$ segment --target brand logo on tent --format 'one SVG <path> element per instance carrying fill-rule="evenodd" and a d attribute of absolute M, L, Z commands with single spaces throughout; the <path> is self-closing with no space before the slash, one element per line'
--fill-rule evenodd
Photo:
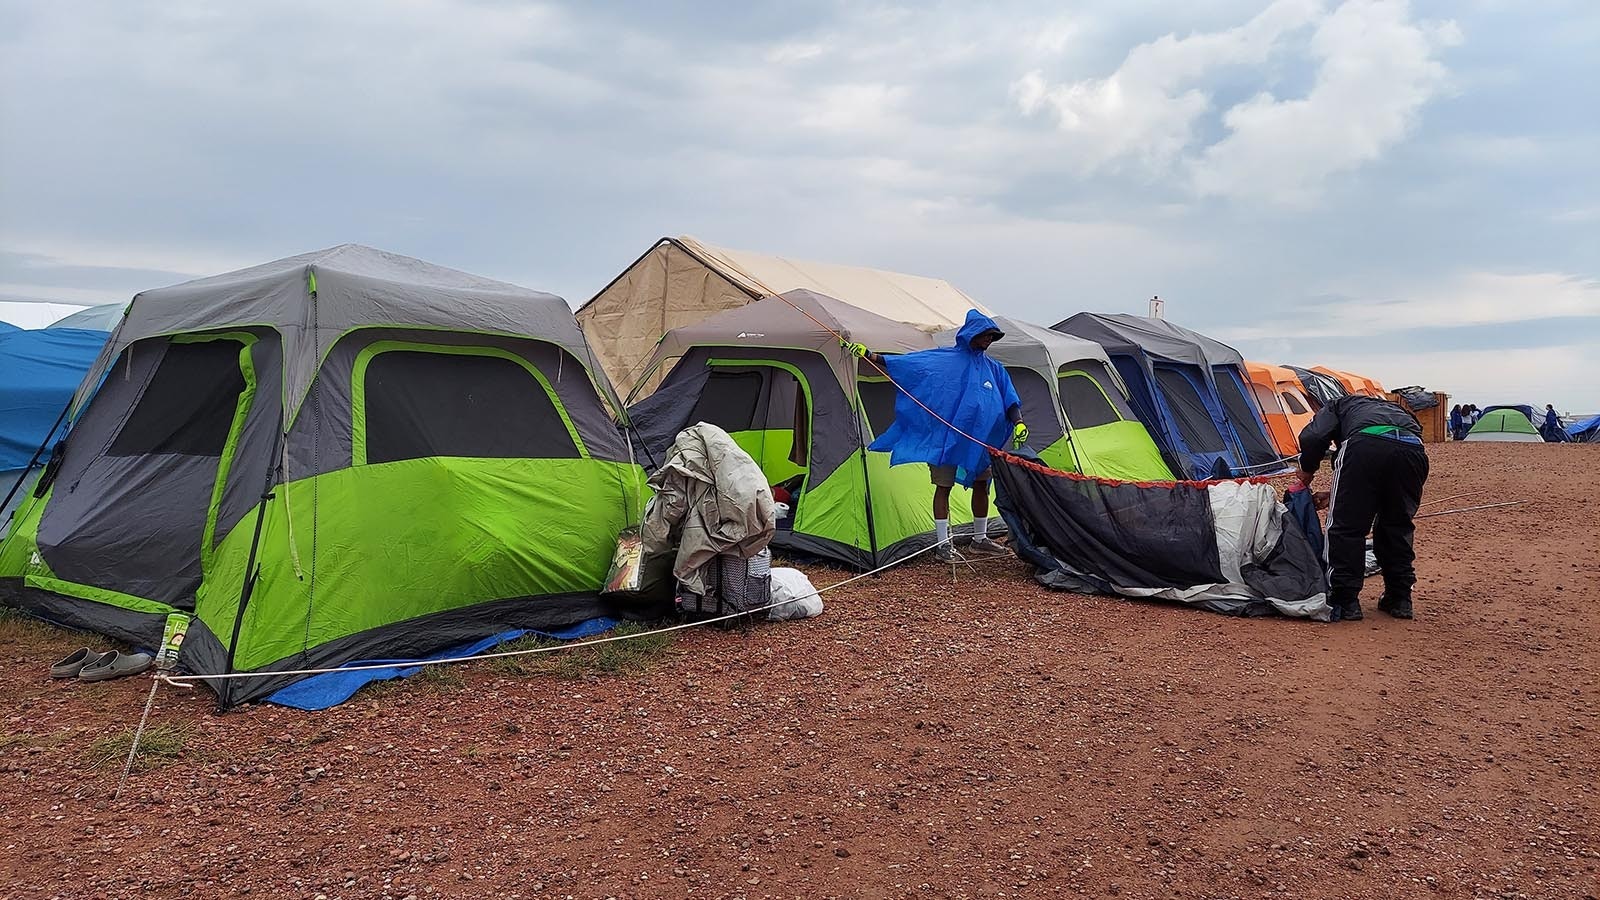
<path fill-rule="evenodd" d="M 758 333 L 742 332 L 737 335 L 738 339 L 753 338 L 765 338 L 765 333 Z"/>

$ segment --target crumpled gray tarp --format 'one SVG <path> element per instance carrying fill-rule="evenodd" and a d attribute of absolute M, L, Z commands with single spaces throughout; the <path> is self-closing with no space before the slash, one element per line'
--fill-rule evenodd
<path fill-rule="evenodd" d="M 689 591 L 705 594 L 704 568 L 722 553 L 749 558 L 767 547 L 775 531 L 774 502 L 766 477 L 754 460 L 724 431 L 713 425 L 701 422 L 679 433 L 664 464 L 648 481 L 655 493 L 646 511 L 642 533 L 646 555 L 667 552 L 676 538 L 678 547 L 673 568 L 674 575 Z"/>

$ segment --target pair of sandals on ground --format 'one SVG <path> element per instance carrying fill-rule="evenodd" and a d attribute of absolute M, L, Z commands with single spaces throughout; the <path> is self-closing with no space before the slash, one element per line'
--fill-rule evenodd
<path fill-rule="evenodd" d="M 99 682 L 139 674 L 149 670 L 153 664 L 153 655 L 146 653 L 124 653 L 114 650 L 101 653 L 83 647 L 50 667 L 51 679 L 74 679 L 84 682 Z"/>

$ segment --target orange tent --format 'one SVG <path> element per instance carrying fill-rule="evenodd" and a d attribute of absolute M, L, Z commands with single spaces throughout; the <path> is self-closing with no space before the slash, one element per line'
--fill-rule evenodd
<path fill-rule="evenodd" d="M 1374 379 L 1363 376 L 1326 367 L 1318 366 L 1312 368 L 1312 371 L 1319 372 L 1334 378 L 1339 381 L 1349 393 L 1353 394 L 1384 398 L 1386 394 L 1381 384 Z"/>
<path fill-rule="evenodd" d="M 1246 361 L 1245 366 L 1255 396 L 1264 414 L 1269 433 L 1278 451 L 1286 457 L 1297 455 L 1299 451 L 1298 434 L 1313 418 L 1311 403 L 1305 394 L 1298 376 L 1290 369 L 1276 365 Z"/>

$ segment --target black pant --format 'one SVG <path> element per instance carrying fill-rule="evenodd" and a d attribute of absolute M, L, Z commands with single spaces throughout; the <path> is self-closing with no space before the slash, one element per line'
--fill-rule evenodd
<path fill-rule="evenodd" d="M 1383 574 L 1386 594 L 1393 600 L 1409 600 L 1415 580 L 1413 539 L 1414 521 L 1430 466 L 1422 446 L 1374 435 L 1356 434 L 1344 442 L 1334 466 L 1334 479 L 1325 548 L 1330 584 L 1329 602 L 1337 608 L 1357 603 L 1364 579 L 1366 536 L 1371 529 L 1375 554 Z"/>

